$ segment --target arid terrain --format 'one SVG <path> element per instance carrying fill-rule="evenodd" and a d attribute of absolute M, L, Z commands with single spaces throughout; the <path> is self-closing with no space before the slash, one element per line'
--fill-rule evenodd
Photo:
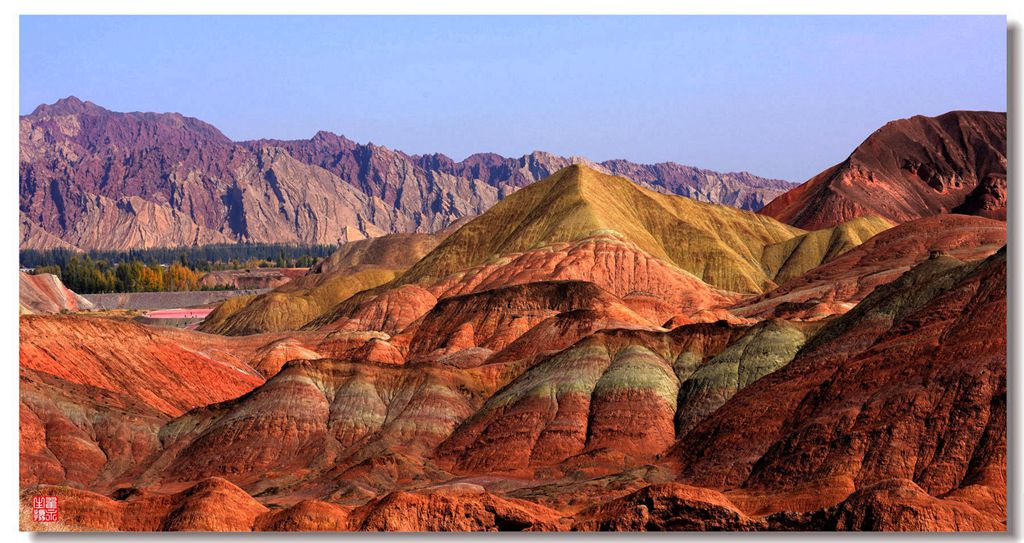
<path fill-rule="evenodd" d="M 38 108 L 20 119 L 20 203 L 22 248 L 131 249 L 233 242 L 338 243 L 395 233 L 436 232 L 464 218 L 475 216 L 512 192 L 577 162 L 602 171 L 624 175 L 654 190 L 755 211 L 794 185 L 745 173 L 721 173 L 670 163 L 647 165 L 618 160 L 597 164 L 581 157 L 566 158 L 538 151 L 516 159 L 489 153 L 475 154 L 458 163 L 442 154 L 410 155 L 377 145 L 356 143 L 342 136 L 320 131 L 310 140 L 233 142 L 208 123 L 173 113 L 119 113 L 71 96 Z"/>
<path fill-rule="evenodd" d="M 34 496 L 59 496 L 61 523 L 21 522 L 25 530 L 366 531 L 822 530 L 1001 531 L 1007 530 L 1006 114 L 964 111 L 893 121 L 871 134 L 846 159 L 800 185 L 670 164 L 599 163 L 538 153 L 515 159 L 481 153 L 458 163 L 443 155 L 413 156 L 323 132 L 306 141 L 231 142 L 211 125 L 175 114 L 115 113 L 71 97 L 21 118 L 21 247 L 131 248 L 243 241 L 338 243 L 339 250 L 306 271 L 260 284 L 271 291 L 224 300 L 193 331 L 150 325 L 100 313 L 52 276 L 22 274 L 20 352 L 20 480 L 24 508 Z"/>

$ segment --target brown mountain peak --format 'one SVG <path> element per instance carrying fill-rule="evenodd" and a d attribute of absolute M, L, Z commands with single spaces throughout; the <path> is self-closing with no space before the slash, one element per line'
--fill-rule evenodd
<path fill-rule="evenodd" d="M 84 101 L 73 95 L 67 97 L 59 99 L 52 104 L 40 104 L 31 114 L 31 116 L 45 116 L 68 115 L 87 113 L 101 113 L 109 111 L 89 101 Z"/>
<path fill-rule="evenodd" d="M 1006 114 L 999 112 L 973 111 L 952 111 L 936 117 L 917 116 L 888 123 L 871 134 L 843 161 L 769 203 L 760 212 L 792 225 L 807 229 L 826 228 L 860 216 L 877 215 L 898 223 L 942 213 L 966 213 L 1003 220 L 1006 213 Z"/>

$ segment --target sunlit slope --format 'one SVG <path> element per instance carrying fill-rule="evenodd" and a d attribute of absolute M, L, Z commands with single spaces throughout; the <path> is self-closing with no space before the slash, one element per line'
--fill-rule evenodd
<path fill-rule="evenodd" d="M 574 241 L 601 235 L 625 239 L 651 255 L 672 263 L 715 287 L 731 291 L 751 293 L 760 292 L 773 283 L 759 262 L 766 246 L 786 241 L 805 232 L 761 215 L 675 196 L 660 194 L 640 187 L 624 178 L 603 174 L 580 164 L 560 170 L 548 178 L 516 192 L 461 228 L 404 275 L 402 282 L 420 282 L 440 278 L 500 256 L 536 249 L 553 243 Z"/>
<path fill-rule="evenodd" d="M 781 243 L 767 246 L 762 255 L 762 262 L 765 272 L 779 284 L 800 276 L 810 270 L 839 256 L 893 226 L 892 222 L 877 216 L 869 216 L 854 219 L 836 226 L 813 231 L 790 239 Z"/>
<path fill-rule="evenodd" d="M 257 296 L 244 296 L 231 299 L 223 303 L 205 319 L 200 327 L 201 331 L 230 335 L 244 335 L 272 331 L 295 330 L 336 303 L 364 290 L 378 286 L 393 279 L 398 271 L 386 269 L 365 269 L 349 274 L 333 275 L 323 282 L 299 290 L 273 291 Z"/>
<path fill-rule="evenodd" d="M 236 335 L 297 329 L 335 305 L 359 292 L 388 283 L 434 248 L 448 232 L 443 231 L 435 234 L 397 234 L 346 243 L 330 256 L 312 268 L 309 274 L 295 279 L 269 292 L 256 296 L 241 296 L 224 301 L 203 323 L 201 329 L 206 332 Z"/>

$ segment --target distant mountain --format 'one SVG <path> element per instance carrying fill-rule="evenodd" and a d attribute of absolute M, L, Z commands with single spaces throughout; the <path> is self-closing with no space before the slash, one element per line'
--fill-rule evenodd
<path fill-rule="evenodd" d="M 380 198 L 401 210 L 427 219 L 445 216 L 430 211 L 455 205 L 450 211 L 459 211 L 465 216 L 478 214 L 494 203 L 488 198 L 493 195 L 500 199 L 515 190 L 545 178 L 568 165 L 581 164 L 602 172 L 626 177 L 641 185 L 666 194 L 675 194 L 706 202 L 723 204 L 748 210 L 757 210 L 773 198 L 792 188 L 793 184 L 782 180 L 762 178 L 745 172 L 721 173 L 673 163 L 639 164 L 623 160 L 613 160 L 597 163 L 583 157 L 564 157 L 538 151 L 514 159 L 491 153 L 476 153 L 459 162 L 443 154 L 409 155 L 371 144 L 364 146 L 332 133 L 321 132 L 309 140 L 261 140 L 247 144 L 279 146 L 301 161 L 327 169 L 366 192 Z M 469 179 L 485 185 L 468 183 Z"/>
<path fill-rule="evenodd" d="M 82 249 L 120 249 L 232 242 L 236 241 L 326 243 L 376 236 L 392 231 L 416 228 L 415 222 L 383 202 L 356 189 L 325 170 L 302 163 L 280 149 L 268 146 L 250 147 L 236 145 L 210 124 L 176 114 L 114 113 L 89 102 L 69 98 L 37 109 L 20 120 L 20 201 L 24 242 L 37 242 L 22 248 L 48 248 L 55 238 Z"/>
<path fill-rule="evenodd" d="M 866 215 L 877 215 L 898 223 L 942 213 L 960 213 L 1005 220 L 1007 196 L 1006 114 L 1002 112 L 954 111 L 935 117 L 917 116 L 888 123 L 870 136 L 844 161 L 824 171 L 805 183 L 770 202 L 760 212 L 792 225 L 809 229 L 823 228 Z"/>
<path fill-rule="evenodd" d="M 504 191 L 506 187 L 522 187 L 544 178 L 569 165 L 581 164 L 602 172 L 628 178 L 640 185 L 662 193 L 680 195 L 700 201 L 727 205 L 747 210 L 758 210 L 773 198 L 793 188 L 793 184 L 782 180 L 762 178 L 745 172 L 721 173 L 670 162 L 651 164 L 639 164 L 624 160 L 612 160 L 596 163 L 582 157 L 562 157 L 536 150 L 530 154 L 517 158 L 507 158 L 491 153 L 475 154 L 458 163 L 443 155 L 428 155 L 414 157 L 424 169 L 434 169 L 469 178 L 478 178 Z"/>
<path fill-rule="evenodd" d="M 20 211 L 22 248 L 75 247 L 85 249 L 119 249 L 232 242 L 336 243 L 401 232 L 435 232 L 463 218 L 478 215 L 509 193 L 573 163 L 590 161 L 538 152 L 516 159 L 481 153 L 458 163 L 443 155 L 410 155 L 373 144 L 358 144 L 342 136 L 321 132 L 309 140 L 232 142 L 211 124 L 174 113 L 120 113 L 71 97 L 40 107 L 20 119 Z M 636 176 L 637 182 L 660 191 L 754 210 L 792 185 L 743 173 L 723 174 L 670 163 L 647 166 L 612 160 L 594 168 Z"/>

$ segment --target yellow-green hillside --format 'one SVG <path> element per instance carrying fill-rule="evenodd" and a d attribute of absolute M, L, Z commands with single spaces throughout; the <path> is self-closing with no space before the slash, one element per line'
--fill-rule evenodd
<path fill-rule="evenodd" d="M 562 169 L 546 179 L 519 190 L 458 230 L 402 276 L 401 282 L 416 282 L 440 278 L 505 254 L 521 252 L 559 242 L 569 242 L 599 235 L 610 235 L 630 241 L 649 254 L 672 263 L 718 288 L 737 292 L 758 293 L 774 284 L 760 263 L 765 247 L 789 240 L 806 232 L 767 217 L 729 207 L 704 203 L 678 196 L 660 194 L 641 187 L 624 178 L 603 174 L 581 165 Z"/>
<path fill-rule="evenodd" d="M 246 296 L 227 300 L 215 309 L 203 322 L 199 329 L 205 332 L 229 335 L 240 335 L 297 329 L 336 304 L 361 291 L 375 287 L 391 281 L 401 270 L 371 268 L 349 273 L 333 274 L 323 281 L 308 288 L 299 289 L 291 288 L 286 291 L 276 290 L 256 296 Z"/>
<path fill-rule="evenodd" d="M 767 275 L 774 278 L 776 283 L 781 284 L 835 258 L 894 225 L 886 219 L 876 216 L 868 216 L 854 219 L 836 226 L 806 233 L 782 242 L 766 246 L 761 258 L 762 265 Z"/>
<path fill-rule="evenodd" d="M 219 333 L 242 334 L 300 328 L 356 293 L 389 283 L 393 286 L 409 283 L 430 283 L 502 257 L 565 242 L 569 243 L 599 236 L 610 236 L 632 244 L 648 254 L 676 265 L 717 288 L 740 293 L 759 293 L 828 261 L 892 225 L 876 217 L 862 218 L 831 228 L 809 233 L 759 214 L 650 191 L 622 177 L 607 175 L 579 165 L 562 169 L 546 179 L 519 190 L 452 233 L 395 235 L 348 244 L 308 275 L 261 296 L 224 303 L 203 323 L 202 330 Z"/>
<path fill-rule="evenodd" d="M 350 242 L 343 245 L 312 269 L 313 274 L 325 274 L 349 269 L 362 265 L 371 264 L 385 268 L 400 269 L 407 269 L 436 247 L 450 231 L 444 231 L 432 234 L 414 233 L 400 233 Z"/>
<path fill-rule="evenodd" d="M 236 335 L 297 329 L 338 303 L 357 293 L 389 282 L 432 250 L 451 231 L 446 230 L 433 234 L 396 234 L 346 243 L 312 269 L 310 273 L 259 296 L 244 296 L 225 301 L 203 322 L 201 329 L 206 332 Z"/>

